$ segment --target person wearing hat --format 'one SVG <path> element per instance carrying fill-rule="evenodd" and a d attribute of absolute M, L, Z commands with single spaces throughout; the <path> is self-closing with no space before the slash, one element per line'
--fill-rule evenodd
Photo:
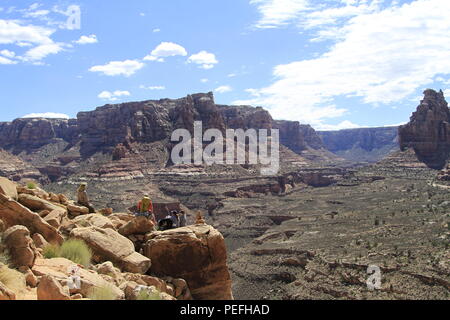
<path fill-rule="evenodd" d="M 77 191 L 77 204 L 88 208 L 89 209 L 89 213 L 94 213 L 96 212 L 92 205 L 90 204 L 88 196 L 86 191 L 87 187 L 87 183 L 81 183 Z"/>
<path fill-rule="evenodd" d="M 153 204 L 151 198 L 147 195 L 145 195 L 141 201 L 140 200 L 137 207 L 138 209 L 138 214 L 146 217 L 152 220 L 152 221 L 156 226 L 156 220 L 155 216 L 153 212 Z"/>

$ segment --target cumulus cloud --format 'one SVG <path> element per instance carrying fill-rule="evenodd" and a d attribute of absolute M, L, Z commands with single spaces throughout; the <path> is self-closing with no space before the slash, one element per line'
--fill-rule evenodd
<path fill-rule="evenodd" d="M 232 87 L 231 87 L 227 85 L 223 85 L 225 86 L 221 86 L 215 89 L 214 92 L 220 93 L 224 93 L 231 92 L 233 90 Z"/>
<path fill-rule="evenodd" d="M 234 102 L 238 104 L 248 104 L 261 105 L 269 108 L 276 118 L 300 120 L 318 127 L 327 119 L 343 116 L 348 111 L 334 104 L 334 98 L 360 97 L 365 104 L 388 104 L 400 101 L 433 82 L 434 78 L 439 74 L 444 75 L 450 74 L 450 21 L 447 16 L 450 11 L 450 2 L 437 0 L 417 0 L 409 4 L 395 5 L 384 8 L 380 8 L 366 1 L 370 8 L 344 22 L 335 33 L 328 33 L 334 42 L 329 50 L 316 58 L 301 60 L 275 67 L 273 73 L 277 80 L 269 86 L 250 92 L 251 98 Z M 348 5 L 361 6 L 364 1 L 346 1 Z"/>
<path fill-rule="evenodd" d="M 99 94 L 98 97 L 99 98 L 104 100 L 115 101 L 119 100 L 120 97 L 129 96 L 131 95 L 129 91 L 125 91 L 117 90 L 113 92 L 108 91 L 104 91 Z"/>
<path fill-rule="evenodd" d="M 124 61 L 112 61 L 107 64 L 94 66 L 89 69 L 90 72 L 98 72 L 108 76 L 115 76 L 122 75 L 128 77 L 132 75 L 145 66 L 145 64 L 137 60 L 126 60 Z"/>
<path fill-rule="evenodd" d="M 78 40 L 74 41 L 75 43 L 83 45 L 86 44 L 91 44 L 98 43 L 97 35 L 93 34 L 92 35 L 86 36 L 85 35 L 81 36 Z"/>
<path fill-rule="evenodd" d="M 175 43 L 169 42 L 161 42 L 151 53 L 151 54 L 145 57 L 144 60 L 153 61 L 163 61 L 163 59 L 167 57 L 180 56 L 187 56 L 187 52 L 185 48 Z"/>
<path fill-rule="evenodd" d="M 47 113 L 34 113 L 28 114 L 22 117 L 23 118 L 51 118 L 64 119 L 68 119 L 70 118 L 67 114 L 50 112 L 45 112 Z"/>
<path fill-rule="evenodd" d="M 189 63 L 193 63 L 199 65 L 200 68 L 206 69 L 210 69 L 214 67 L 218 62 L 215 55 L 206 51 L 201 51 L 198 53 L 190 56 L 187 61 Z"/>

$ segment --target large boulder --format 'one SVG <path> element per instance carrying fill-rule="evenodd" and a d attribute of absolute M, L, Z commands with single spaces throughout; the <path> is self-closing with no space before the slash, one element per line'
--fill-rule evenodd
<path fill-rule="evenodd" d="M 145 274 L 150 267 L 152 261 L 136 252 L 133 242 L 111 229 L 104 229 L 96 227 L 89 227 L 85 228 L 77 228 L 72 230 L 70 234 L 71 237 L 81 239 L 85 241 L 93 251 L 94 254 L 93 259 L 98 262 L 111 261 L 120 267 L 125 271 Z"/>
<path fill-rule="evenodd" d="M 15 183 L 6 178 L 2 177 L 0 177 L 0 193 L 15 200 L 19 199 L 18 198 L 17 188 Z"/>
<path fill-rule="evenodd" d="M 11 262 L 13 266 L 17 268 L 22 267 L 32 267 L 36 258 L 37 251 L 28 229 L 24 226 L 16 225 L 6 230 L 3 236 L 3 240 L 10 254 L 11 258 Z"/>
<path fill-rule="evenodd" d="M 9 300 L 16 300 L 16 294 L 2 283 L 1 281 L 0 284 L 0 301 Z"/>
<path fill-rule="evenodd" d="M 151 273 L 161 277 L 167 276 L 184 279 L 187 281 L 189 287 L 193 298 L 197 300 L 229 300 L 233 299 L 231 288 L 231 279 L 227 264 L 227 253 L 224 239 L 220 232 L 208 225 L 202 224 L 160 232 L 155 232 L 149 235 L 148 240 L 144 247 L 144 254 L 152 260 Z"/>
<path fill-rule="evenodd" d="M 78 227 L 90 227 L 92 226 L 105 229 L 107 228 L 114 229 L 114 226 L 112 222 L 106 217 L 100 214 L 88 214 L 90 215 L 85 215 L 79 216 L 72 220 L 72 224 L 73 223 Z"/>
<path fill-rule="evenodd" d="M 125 236 L 140 234 L 142 235 L 150 232 L 153 231 L 153 230 L 155 226 L 153 222 L 147 218 L 142 216 L 139 216 L 130 221 L 118 229 L 119 233 Z"/>
<path fill-rule="evenodd" d="M 41 234 L 48 242 L 61 244 L 63 242 L 63 238 L 56 228 L 52 226 L 45 221 L 36 213 L 10 198 L 0 193 L 0 218 L 5 224 L 7 228 L 17 225 L 22 225 L 27 227 L 32 234 L 37 233 Z"/>
<path fill-rule="evenodd" d="M 48 275 L 43 275 L 41 279 L 37 288 L 37 296 L 38 300 L 70 300 L 70 295 L 69 288 L 66 286 L 63 287 L 56 279 Z"/>
<path fill-rule="evenodd" d="M 58 281 L 63 286 L 68 284 L 71 276 L 75 276 L 79 278 L 80 282 L 80 289 L 72 289 L 73 292 L 80 292 L 84 297 L 88 296 L 92 289 L 97 288 L 110 287 L 118 299 L 122 299 L 124 296 L 123 292 L 116 286 L 112 283 L 107 281 L 94 271 L 85 269 L 79 266 L 79 269 L 73 274 L 75 264 L 71 261 L 64 258 L 43 259 L 37 258 L 31 271 L 37 276 L 50 276 Z"/>

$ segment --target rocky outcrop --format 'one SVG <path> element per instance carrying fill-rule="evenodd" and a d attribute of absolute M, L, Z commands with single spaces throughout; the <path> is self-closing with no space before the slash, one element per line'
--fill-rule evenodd
<path fill-rule="evenodd" d="M 149 259 L 136 252 L 133 242 L 121 235 L 113 229 L 104 229 L 96 227 L 88 227 L 86 228 L 77 228 L 72 230 L 70 234 L 71 237 L 84 240 L 93 251 L 94 255 L 93 259 L 97 262 L 113 261 L 125 271 L 144 274 L 150 268 L 151 262 Z"/>
<path fill-rule="evenodd" d="M 17 225 L 22 225 L 27 227 L 32 234 L 37 233 L 41 234 L 45 239 L 47 241 L 51 243 L 62 243 L 63 239 L 55 227 L 52 226 L 48 223 L 36 213 L 10 198 L 0 194 L 0 218 L 5 224 L 7 228 Z"/>
<path fill-rule="evenodd" d="M 63 287 L 57 280 L 52 277 L 48 275 L 43 275 L 41 279 L 37 288 L 37 296 L 38 300 L 56 300 L 54 301 L 63 300 L 70 300 L 70 295 L 68 287 Z"/>
<path fill-rule="evenodd" d="M 149 272 L 158 276 L 168 276 L 176 278 L 181 278 L 186 280 L 192 293 L 192 297 L 197 300 L 228 300 L 233 299 L 231 288 L 231 280 L 227 265 L 227 254 L 223 236 L 217 230 L 210 226 L 203 224 L 161 232 L 155 232 L 150 234 L 147 242 L 144 247 L 144 254 L 152 260 L 152 265 Z"/>
<path fill-rule="evenodd" d="M 25 226 L 16 225 L 6 230 L 3 236 L 3 240 L 10 254 L 11 258 L 11 264 L 17 268 L 24 267 L 31 268 L 34 264 L 37 255 L 36 248 L 32 239 L 31 239 L 29 230 Z"/>
<path fill-rule="evenodd" d="M 74 263 L 72 261 L 62 258 L 56 258 L 52 259 L 37 259 L 31 271 L 38 277 L 43 277 L 48 276 L 58 281 L 62 286 L 66 285 L 72 275 L 71 271 L 74 267 Z M 124 299 L 124 294 L 118 287 L 102 278 L 97 272 L 80 267 L 77 269 L 76 276 L 80 280 L 79 289 L 73 290 L 80 293 L 85 297 L 89 295 L 93 288 L 102 288 L 107 287 L 111 289 L 117 299 Z"/>
<path fill-rule="evenodd" d="M 44 181 L 46 180 L 37 169 L 30 164 L 2 149 L 0 149 L 0 176 L 5 177 L 13 181 L 18 181 L 26 179 L 38 181 L 42 179 Z"/>
<path fill-rule="evenodd" d="M 0 147 L 11 151 L 15 154 L 19 153 L 23 151 L 30 152 L 30 150 L 37 149 L 58 139 L 62 139 L 68 142 L 74 142 L 78 136 L 79 130 L 78 132 L 77 120 L 33 118 L 21 119 L 17 119 L 12 122 L 6 122 L 0 123 Z"/>
<path fill-rule="evenodd" d="M 398 127 L 382 127 L 378 128 L 367 128 L 349 129 L 337 131 L 328 131 L 318 132 L 318 134 L 322 139 L 326 149 L 348 160 L 355 161 L 362 161 L 375 162 L 380 160 L 395 151 L 399 150 L 398 139 Z"/>
<path fill-rule="evenodd" d="M 399 128 L 399 134 L 400 146 L 402 150 L 409 148 L 413 148 L 419 160 L 423 162 L 433 169 L 441 169 L 445 167 L 450 151 L 450 112 L 442 90 L 439 92 L 429 89 L 424 92 L 424 98 L 412 116 L 409 123 Z"/>
<path fill-rule="evenodd" d="M 18 194 L 16 184 L 9 180 L 3 177 L 0 177 L 0 193 L 14 200 L 18 200 Z"/>

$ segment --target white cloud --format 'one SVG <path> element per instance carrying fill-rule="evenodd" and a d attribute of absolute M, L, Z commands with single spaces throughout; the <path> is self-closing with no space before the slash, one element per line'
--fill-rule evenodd
<path fill-rule="evenodd" d="M 108 76 L 114 76 L 123 75 L 127 77 L 132 75 L 145 66 L 145 64 L 137 60 L 126 60 L 124 61 L 112 61 L 105 65 L 92 66 L 89 70 L 91 72 L 98 72 Z"/>
<path fill-rule="evenodd" d="M 231 92 L 233 90 L 230 86 L 226 85 L 222 86 L 221 86 L 215 89 L 214 91 L 218 93 L 224 93 Z"/>
<path fill-rule="evenodd" d="M 142 85 L 141 84 L 140 89 L 151 90 L 164 90 L 167 88 L 164 86 L 146 86 Z"/>
<path fill-rule="evenodd" d="M 157 33 L 161 31 L 161 29 L 157 28 L 156 28 L 152 30 L 153 33 Z"/>
<path fill-rule="evenodd" d="M 206 51 L 200 51 L 199 53 L 192 55 L 188 58 L 188 63 L 193 63 L 197 64 L 201 68 L 206 69 L 210 69 L 214 67 L 214 65 L 218 63 L 218 62 L 214 54 Z"/>
<path fill-rule="evenodd" d="M 309 6 L 309 0 L 251 0 L 250 3 L 256 5 L 258 10 L 262 16 L 256 25 L 257 28 L 275 28 L 279 27 L 284 26 L 296 19 L 298 19 L 301 13 L 308 10 Z"/>
<path fill-rule="evenodd" d="M 315 128 L 316 130 L 325 131 L 336 131 L 340 130 L 349 129 L 361 128 L 361 126 L 353 123 L 351 122 L 352 121 L 346 120 L 336 125 L 329 125 L 323 124 L 316 127 Z"/>
<path fill-rule="evenodd" d="M 23 118 L 52 118 L 63 119 L 67 119 L 71 118 L 67 115 L 62 113 L 46 112 L 48 113 L 34 113 L 28 114 L 22 117 Z"/>
<path fill-rule="evenodd" d="M 163 58 L 177 56 L 187 56 L 187 52 L 185 48 L 175 43 L 169 42 L 161 42 L 151 53 L 151 54 L 145 57 L 144 60 L 153 61 L 158 61 L 162 62 Z"/>
<path fill-rule="evenodd" d="M 210 81 L 208 80 L 210 79 L 204 78 L 200 80 L 202 83 L 206 83 Z"/>
<path fill-rule="evenodd" d="M 48 43 L 50 44 L 45 44 L 37 46 L 27 51 L 22 59 L 24 61 L 35 62 L 40 61 L 49 55 L 54 54 L 56 54 L 64 50 L 64 48 L 65 44 L 61 43 Z"/>
<path fill-rule="evenodd" d="M 17 64 L 17 62 L 8 58 L 7 58 L 0 56 L 0 65 L 8 65 Z"/>
<path fill-rule="evenodd" d="M 164 59 L 163 58 L 159 58 L 151 55 L 147 55 L 143 60 L 147 61 L 151 61 L 164 62 Z"/>
<path fill-rule="evenodd" d="M 15 53 L 15 52 L 8 50 L 5 49 L 5 50 L 0 51 L 0 55 L 1 55 L 7 58 L 14 58 L 16 54 Z"/>
<path fill-rule="evenodd" d="M 295 119 L 317 126 L 323 125 L 323 120 L 343 116 L 348 111 L 335 106 L 334 97 L 361 97 L 365 104 L 387 104 L 400 101 L 433 82 L 437 74 L 450 75 L 450 20 L 447 16 L 450 12 L 450 1 L 430 0 L 417 0 L 409 4 L 388 7 L 384 9 L 370 9 L 346 21 L 334 35 L 335 44 L 326 52 L 314 59 L 302 60 L 274 67 L 274 74 L 276 80 L 272 85 L 252 92 L 252 98 L 234 102 L 238 104 L 246 104 L 261 105 L 269 108 L 276 119 Z M 363 1 L 348 1 L 346 2 L 361 5 Z"/>
<path fill-rule="evenodd" d="M 81 36 L 79 40 L 74 41 L 75 43 L 83 45 L 84 44 L 91 44 L 98 43 L 98 40 L 96 35 L 94 34 L 87 36 Z"/>
<path fill-rule="evenodd" d="M 55 31 L 55 30 L 39 26 L 31 25 L 21 25 L 18 21 L 6 20 L 0 19 L 0 44 L 13 44 L 25 42 L 26 43 L 40 44 L 45 44 L 54 43 L 50 37 Z"/>
<path fill-rule="evenodd" d="M 99 98 L 104 100 L 115 101 L 119 100 L 120 97 L 129 96 L 131 95 L 129 91 L 125 91 L 117 90 L 113 92 L 108 91 L 104 91 L 99 94 L 98 97 Z"/>

